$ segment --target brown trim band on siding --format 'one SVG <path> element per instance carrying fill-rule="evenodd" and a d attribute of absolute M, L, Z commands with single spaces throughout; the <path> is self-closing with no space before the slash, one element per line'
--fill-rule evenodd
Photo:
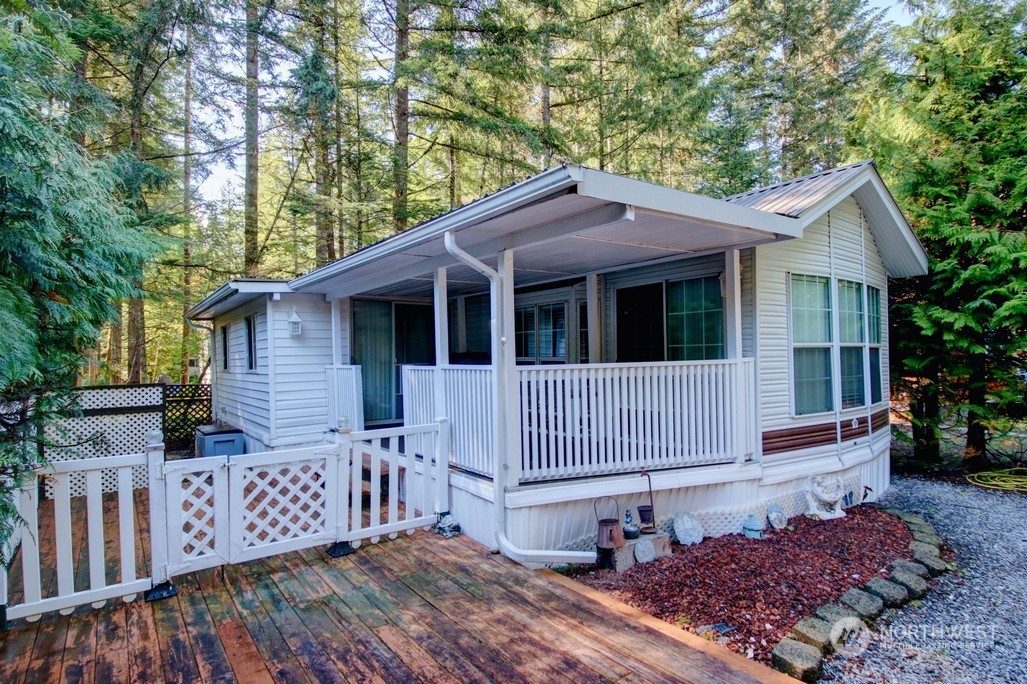
<path fill-rule="evenodd" d="M 870 422 L 872 431 L 875 432 L 888 428 L 890 424 L 890 409 L 886 408 L 871 415 Z"/>
<path fill-rule="evenodd" d="M 762 433 L 762 446 L 763 454 L 771 454 L 818 446 L 837 444 L 838 440 L 837 423 L 832 423 L 809 425 L 766 432 Z"/>
<path fill-rule="evenodd" d="M 841 421 L 841 438 L 843 442 L 867 437 L 869 434 L 869 422 L 866 416 L 861 416 L 856 418 L 844 420 Z"/>

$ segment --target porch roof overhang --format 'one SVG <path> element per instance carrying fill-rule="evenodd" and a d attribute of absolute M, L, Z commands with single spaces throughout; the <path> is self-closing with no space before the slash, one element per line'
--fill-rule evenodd
<path fill-rule="evenodd" d="M 272 279 L 236 279 L 226 283 L 192 307 L 186 314 L 186 318 L 190 320 L 212 320 L 217 316 L 243 305 L 261 296 L 293 292 L 287 281 Z"/>
<path fill-rule="evenodd" d="M 484 290 L 487 280 L 449 254 L 444 243 L 445 233 L 452 233 L 460 248 L 481 261 L 494 263 L 500 251 L 515 250 L 515 285 L 521 287 L 731 248 L 737 248 L 802 236 L 802 224 L 795 219 L 572 164 L 563 164 L 301 276 L 288 284 L 297 292 L 322 292 L 330 299 L 355 295 L 409 297 L 431 296 L 433 271 L 446 266 L 449 293 L 458 294 Z"/>

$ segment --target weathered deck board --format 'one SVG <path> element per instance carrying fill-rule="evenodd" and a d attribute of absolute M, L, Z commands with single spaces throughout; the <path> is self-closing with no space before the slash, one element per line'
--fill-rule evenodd
<path fill-rule="evenodd" d="M 396 682 L 647 682 L 680 681 L 738 684 L 761 681 L 789 681 L 781 675 L 718 653 L 716 645 L 684 645 L 671 626 L 652 628 L 625 616 L 607 601 L 596 601 L 564 586 L 565 580 L 529 571 L 462 537 L 450 540 L 421 532 L 361 547 L 357 554 L 333 560 L 316 548 L 174 578 L 180 595 L 155 603 L 110 601 L 98 611 L 84 605 L 69 616 L 47 614 L 38 622 L 14 621 L 0 640 L 0 682 L 58 681 L 109 684 L 120 682 Z M 149 564 L 145 490 L 137 493 L 137 566 L 142 576 Z M 89 541 L 86 532 L 75 530 L 76 583 L 89 580 L 81 562 Z M 105 546 L 116 548 L 118 532 L 114 508 L 105 499 Z M 46 564 L 56 558 L 51 542 L 40 546 Z M 45 592 L 56 593 L 56 580 L 49 575 Z"/>

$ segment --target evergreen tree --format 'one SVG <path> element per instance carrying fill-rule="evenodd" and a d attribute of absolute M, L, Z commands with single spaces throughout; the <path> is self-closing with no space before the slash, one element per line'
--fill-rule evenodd
<path fill-rule="evenodd" d="M 856 139 L 858 153 L 875 155 L 931 256 L 931 273 L 897 291 L 894 371 L 898 378 L 908 377 L 917 426 L 917 456 L 935 458 L 941 405 L 953 400 L 967 417 L 966 454 L 969 466 L 981 466 L 987 448 L 988 430 L 999 426 L 1002 406 L 1022 402 L 1022 392 L 1014 392 L 1027 340 L 1027 149 L 1027 94 L 1024 89 L 1027 76 L 1027 3 L 989 0 L 938 0 L 915 5 L 918 16 L 913 26 L 899 32 L 900 48 L 909 55 L 908 67 L 887 75 L 883 95 L 862 107 Z"/>
<path fill-rule="evenodd" d="M 102 101 L 96 92 L 88 92 L 73 68 L 82 58 L 68 34 L 69 18 L 59 11 L 27 8 L 0 16 L 0 177 L 0 296 L 6 304 L 0 309 L 0 553 L 9 549 L 6 543 L 18 519 L 10 495 L 39 458 L 36 444 L 43 422 L 69 408 L 65 397 L 53 390 L 72 384 L 88 348 L 93 346 L 101 325 L 117 316 L 114 300 L 134 294 L 144 260 L 153 253 L 154 244 L 137 228 L 133 213 L 125 207 L 124 158 L 91 158 L 81 146 L 82 135 L 93 132 L 74 106 L 84 96 L 97 105 Z"/>

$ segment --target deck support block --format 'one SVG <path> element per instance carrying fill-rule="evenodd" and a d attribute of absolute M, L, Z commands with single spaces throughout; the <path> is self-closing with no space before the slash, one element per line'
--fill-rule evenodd
<path fill-rule="evenodd" d="M 340 542 L 335 542 L 328 547 L 325 552 L 330 558 L 338 558 L 356 553 L 357 549 L 353 548 L 348 541 L 338 541 Z"/>
<path fill-rule="evenodd" d="M 169 580 L 156 585 L 144 593 L 144 601 L 149 602 L 165 599 L 178 595 L 177 589 L 172 582 Z"/>

